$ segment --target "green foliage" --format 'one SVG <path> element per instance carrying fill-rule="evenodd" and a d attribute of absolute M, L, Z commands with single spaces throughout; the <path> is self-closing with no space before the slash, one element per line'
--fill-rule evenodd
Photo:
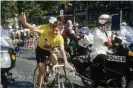
<path fill-rule="evenodd" d="M 56 14 L 58 14 L 58 8 L 59 8 L 61 4 L 65 4 L 67 2 L 65 1 L 1 1 L 1 20 L 3 23 L 6 19 L 11 18 L 12 18 L 16 15 L 14 14 L 19 14 L 21 12 L 25 12 L 29 19 L 31 19 L 31 17 L 38 16 L 40 16 L 42 19 L 43 21 L 46 17 L 43 16 L 48 13 L 48 10 L 52 11 Z"/>
<path fill-rule="evenodd" d="M 14 17 L 16 12 L 17 12 L 16 2 L 14 1 L 1 1 L 1 21 L 4 22 L 5 22 L 5 20 L 9 18 Z"/>

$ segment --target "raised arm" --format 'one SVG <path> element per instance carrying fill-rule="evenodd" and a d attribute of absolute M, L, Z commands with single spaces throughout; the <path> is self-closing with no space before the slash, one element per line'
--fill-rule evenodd
<path fill-rule="evenodd" d="M 40 32 L 40 30 L 36 27 L 32 26 L 31 24 L 27 23 L 27 20 L 24 12 L 23 11 L 20 15 L 20 20 L 23 25 L 33 31 L 41 33 Z"/>

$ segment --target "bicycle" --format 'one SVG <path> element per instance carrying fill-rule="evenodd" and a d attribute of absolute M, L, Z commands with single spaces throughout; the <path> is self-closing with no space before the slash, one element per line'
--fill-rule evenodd
<path fill-rule="evenodd" d="M 64 65 L 62 65 L 58 63 L 56 64 L 58 65 L 56 65 L 52 67 L 52 66 L 49 60 L 47 58 L 46 61 L 46 66 L 45 64 L 46 68 L 46 71 L 44 75 L 45 75 L 45 77 L 43 81 L 43 86 L 47 88 L 74 88 L 74 87 L 71 81 L 67 78 L 66 73 L 66 71 Z M 38 65 L 37 65 L 34 71 L 33 80 L 34 88 L 36 88 L 36 80 L 37 78 L 36 77 L 39 72 Z M 62 67 L 64 71 L 65 74 L 63 74 L 60 72 L 61 68 L 59 67 Z M 51 75 L 51 73 L 56 74 L 51 77 L 50 73 Z"/>

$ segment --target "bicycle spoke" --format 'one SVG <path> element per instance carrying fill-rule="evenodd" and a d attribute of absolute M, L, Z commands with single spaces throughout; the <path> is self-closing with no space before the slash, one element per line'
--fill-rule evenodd
<path fill-rule="evenodd" d="M 73 84 L 71 82 L 66 76 L 62 75 L 58 76 L 56 78 L 56 84 L 55 82 L 54 86 L 51 87 L 60 88 L 74 88 Z"/>

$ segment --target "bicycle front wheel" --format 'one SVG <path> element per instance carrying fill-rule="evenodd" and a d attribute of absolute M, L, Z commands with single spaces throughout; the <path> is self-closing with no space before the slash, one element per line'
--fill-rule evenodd
<path fill-rule="evenodd" d="M 37 88 L 37 79 L 39 71 L 39 70 L 38 66 L 37 66 L 34 71 L 33 80 L 33 82 L 34 88 Z"/>
<path fill-rule="evenodd" d="M 63 75 L 59 75 L 58 77 L 57 75 L 50 87 L 53 88 L 74 88 L 73 84 L 72 83 L 67 77 Z"/>

